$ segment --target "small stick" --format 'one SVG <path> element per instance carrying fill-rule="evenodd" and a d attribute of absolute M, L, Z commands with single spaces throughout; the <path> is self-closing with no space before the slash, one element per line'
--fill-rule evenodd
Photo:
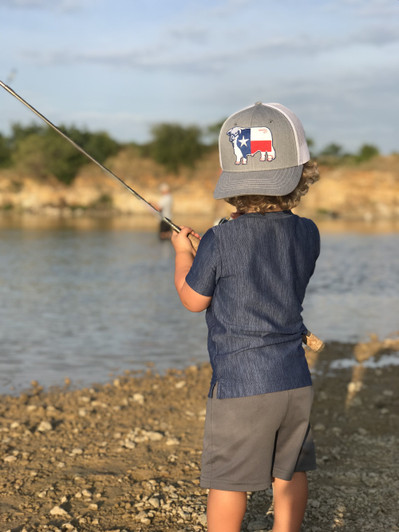
<path fill-rule="evenodd" d="M 324 349 L 325 345 L 323 341 L 315 335 L 309 331 L 307 331 L 302 337 L 303 343 L 308 346 L 311 350 L 316 352 L 320 352 Z"/>

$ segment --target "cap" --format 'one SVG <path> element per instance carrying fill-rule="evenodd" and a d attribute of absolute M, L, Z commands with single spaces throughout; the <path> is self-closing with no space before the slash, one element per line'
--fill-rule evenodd
<path fill-rule="evenodd" d="M 243 195 L 266 195 L 283 196 L 288 194 L 294 190 L 299 182 L 302 172 L 303 164 L 310 159 L 309 151 L 303 127 L 297 116 L 289 109 L 278 103 L 258 103 L 241 110 L 232 115 L 224 122 L 219 135 L 219 153 L 222 172 L 215 188 L 214 195 L 215 199 L 220 199 Z"/>

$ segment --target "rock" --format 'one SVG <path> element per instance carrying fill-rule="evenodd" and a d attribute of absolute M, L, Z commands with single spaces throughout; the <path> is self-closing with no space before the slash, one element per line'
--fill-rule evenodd
<path fill-rule="evenodd" d="M 178 439 L 173 437 L 169 437 L 166 441 L 166 445 L 168 446 L 179 445 L 180 443 Z"/>
<path fill-rule="evenodd" d="M 67 511 L 63 509 L 63 508 L 59 506 L 55 506 L 50 510 L 50 514 L 54 516 L 67 517 L 69 518 L 70 517 Z"/>
<path fill-rule="evenodd" d="M 152 431 L 143 431 L 143 433 L 149 440 L 154 441 L 159 441 L 163 438 L 163 434 L 158 432 Z"/>
<path fill-rule="evenodd" d="M 9 463 L 15 462 L 17 459 L 17 457 L 13 455 L 7 455 L 9 456 L 5 456 L 3 459 L 4 462 Z"/>
<path fill-rule="evenodd" d="M 151 506 L 155 508 L 159 508 L 160 507 L 160 503 L 159 499 L 155 497 L 151 497 L 148 501 L 148 502 Z"/>
<path fill-rule="evenodd" d="M 143 405 L 144 403 L 144 397 L 143 395 L 139 393 L 134 393 L 132 397 L 133 401 L 139 403 L 137 404 Z"/>
<path fill-rule="evenodd" d="M 207 525 L 207 518 L 206 514 L 201 514 L 198 518 L 197 520 L 202 526 L 206 527 Z"/>
<path fill-rule="evenodd" d="M 253 521 L 255 522 L 250 522 L 247 528 L 247 531 L 250 532 L 254 531 L 259 532 L 272 532 L 269 528 L 269 524 L 263 521 Z"/>
<path fill-rule="evenodd" d="M 137 443 L 139 443 L 149 441 L 160 441 L 164 437 L 162 433 L 154 431 L 148 431 L 144 429 L 136 428 L 133 432 L 128 434 L 127 438 Z"/>
<path fill-rule="evenodd" d="M 83 454 L 83 450 L 80 448 L 75 448 L 70 452 L 71 456 L 81 455 Z"/>
<path fill-rule="evenodd" d="M 43 432 L 46 432 L 51 431 L 53 428 L 51 423 L 47 421 L 41 421 L 37 428 L 37 431 L 45 433 Z"/>

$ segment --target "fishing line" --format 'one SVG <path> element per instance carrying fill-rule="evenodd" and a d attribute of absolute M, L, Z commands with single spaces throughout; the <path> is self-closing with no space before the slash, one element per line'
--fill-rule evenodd
<path fill-rule="evenodd" d="M 182 229 L 168 218 L 163 216 L 154 206 L 133 189 L 118 176 L 97 160 L 62 131 L 48 119 L 6 84 L 0 80 L 0 85 L 10 94 L 18 100 L 29 109 L 38 117 L 54 130 L 90 160 L 103 170 L 106 173 L 112 177 L 120 183 L 139 200 L 145 203 L 150 208 L 152 213 L 165 222 L 175 231 L 179 233 Z M 195 237 L 190 234 L 190 240 Z"/>

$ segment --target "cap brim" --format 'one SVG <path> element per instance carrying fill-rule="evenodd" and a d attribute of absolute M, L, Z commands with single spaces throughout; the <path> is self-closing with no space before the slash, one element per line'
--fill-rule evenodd
<path fill-rule="evenodd" d="M 220 176 L 215 188 L 214 195 L 214 199 L 225 199 L 230 197 L 248 195 L 260 195 L 285 196 L 294 190 L 298 184 L 302 175 L 303 165 L 288 168 L 263 171 L 237 172 L 233 172 L 223 171 Z"/>

